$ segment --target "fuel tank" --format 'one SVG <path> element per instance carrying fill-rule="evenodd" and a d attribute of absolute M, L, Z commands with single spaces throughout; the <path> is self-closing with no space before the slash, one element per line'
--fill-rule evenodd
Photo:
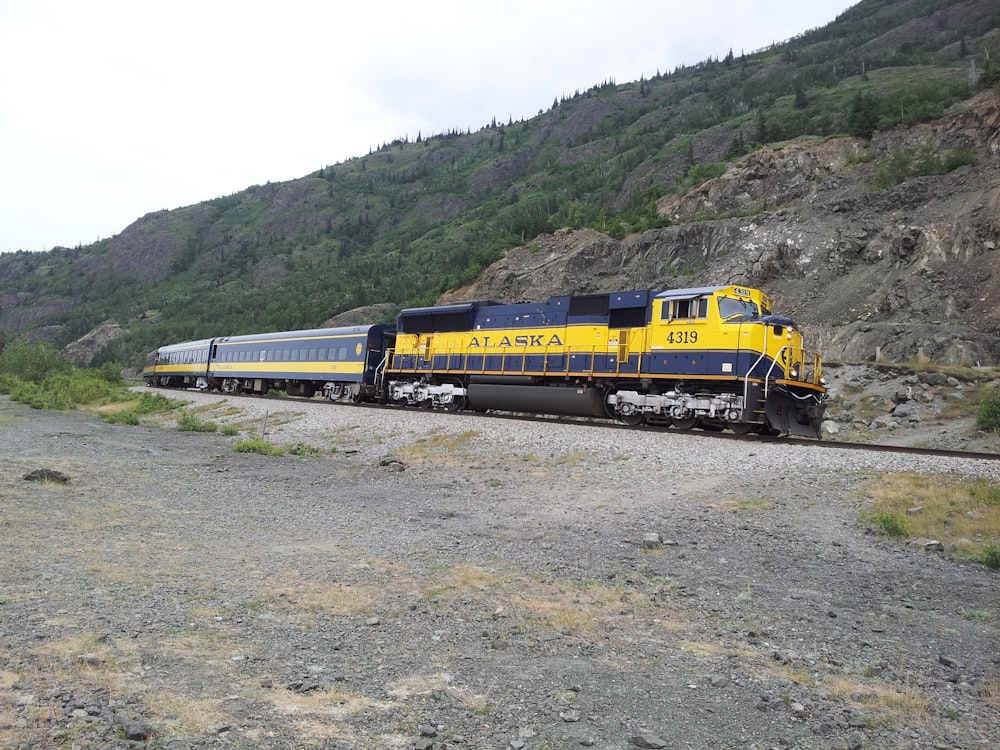
<path fill-rule="evenodd" d="M 597 417 L 607 417 L 603 390 L 599 388 L 581 386 L 567 387 L 472 383 L 467 387 L 467 397 L 470 408 L 477 410 L 492 410 L 515 411 L 572 416 Z"/>

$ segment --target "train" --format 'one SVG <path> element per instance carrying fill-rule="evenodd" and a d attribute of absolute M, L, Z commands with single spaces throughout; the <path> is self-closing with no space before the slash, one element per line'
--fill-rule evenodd
<path fill-rule="evenodd" d="M 629 425 L 658 425 L 672 428 L 819 437 L 828 395 L 820 353 L 805 350 L 802 333 L 792 319 L 773 313 L 771 298 L 758 289 L 732 284 L 658 291 L 636 290 L 597 294 L 556 296 L 542 302 L 505 303 L 482 301 L 403 309 L 393 323 L 216 337 L 162 346 L 147 354 L 142 376 L 149 386 L 216 390 L 227 394 L 283 392 L 290 396 L 310 398 L 318 394 L 332 401 L 369 402 L 445 410 L 498 411 L 609 419 Z"/>

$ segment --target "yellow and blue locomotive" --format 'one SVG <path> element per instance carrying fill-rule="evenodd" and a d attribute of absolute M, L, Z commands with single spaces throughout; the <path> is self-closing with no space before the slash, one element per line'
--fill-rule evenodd
<path fill-rule="evenodd" d="M 818 437 L 827 397 L 820 356 L 805 351 L 801 335 L 791 319 L 773 315 L 770 299 L 760 290 L 730 285 L 655 292 L 640 290 L 597 295 L 552 297 L 548 302 L 511 304 L 475 302 L 401 311 L 383 375 L 386 393 L 392 402 L 457 409 L 462 408 L 609 417 L 634 425 L 645 421 L 670 424 L 679 429 L 703 428 L 782 433 Z"/>
<path fill-rule="evenodd" d="M 544 302 L 511 304 L 476 302 L 402 310 L 395 325 L 376 325 L 229 336 L 164 346 L 148 355 L 143 377 L 149 385 L 214 389 L 227 393 L 282 391 L 294 396 L 311 397 L 319 392 L 332 400 L 376 401 L 450 409 L 495 410 L 611 418 L 634 425 L 646 422 L 676 427 L 794 434 L 818 438 L 827 398 L 821 358 L 804 350 L 802 336 L 791 319 L 774 315 L 770 299 L 760 290 L 730 285 L 654 292 L 642 290 L 581 296 L 556 296 Z"/>

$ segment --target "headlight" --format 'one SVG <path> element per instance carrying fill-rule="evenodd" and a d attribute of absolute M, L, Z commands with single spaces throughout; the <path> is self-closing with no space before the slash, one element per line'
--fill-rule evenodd
<path fill-rule="evenodd" d="M 798 366 L 793 366 L 790 371 L 790 376 L 794 379 L 798 379 L 799 375 L 799 370 Z"/>

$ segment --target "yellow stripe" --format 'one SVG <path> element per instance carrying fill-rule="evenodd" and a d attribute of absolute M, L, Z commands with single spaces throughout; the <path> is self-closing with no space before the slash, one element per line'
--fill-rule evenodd
<path fill-rule="evenodd" d="M 211 374 L 241 373 L 249 373 L 253 375 L 269 375 L 289 373 L 349 374 L 360 374 L 364 372 L 364 363 L 360 362 L 225 362 L 212 365 Z"/>
<path fill-rule="evenodd" d="M 201 363 L 199 364 L 159 364 L 155 366 L 155 374 L 197 374 L 201 375 L 205 374 L 207 363 Z M 152 368 L 148 371 L 152 374 Z"/>

